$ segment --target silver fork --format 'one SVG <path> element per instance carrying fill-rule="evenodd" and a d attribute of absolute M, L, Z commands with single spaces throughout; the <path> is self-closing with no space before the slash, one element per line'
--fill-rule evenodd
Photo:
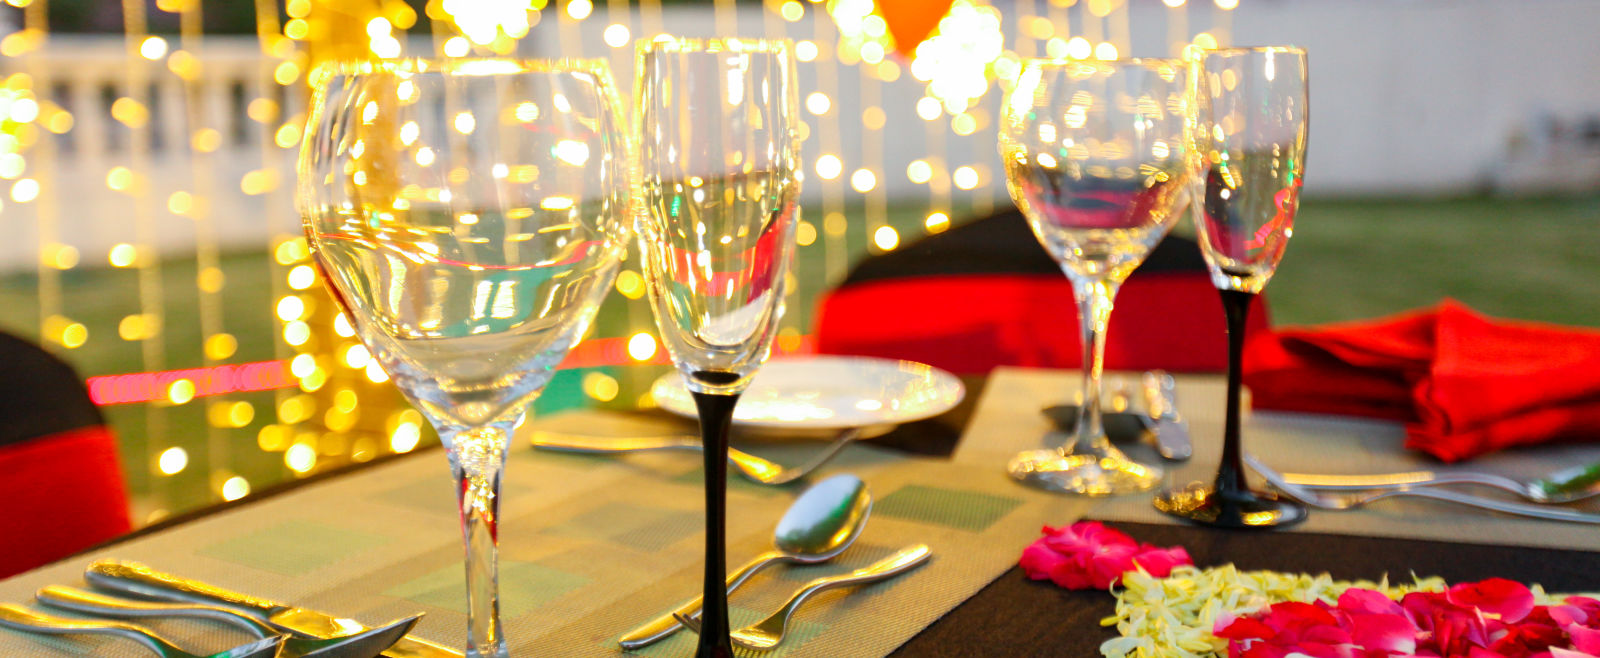
<path fill-rule="evenodd" d="M 669 450 L 684 450 L 701 451 L 703 447 L 699 438 L 686 435 L 639 437 L 602 437 L 543 431 L 534 431 L 532 439 L 533 446 L 538 449 L 583 454 L 605 454 Z M 807 476 L 835 457 L 845 446 L 861 436 L 858 427 L 841 431 L 827 447 L 800 466 L 787 468 L 757 456 L 735 449 L 729 448 L 729 460 L 740 474 L 750 480 L 764 485 L 783 485 Z"/>
<path fill-rule="evenodd" d="M 71 619 L 51 616 L 11 604 L 0 604 L 0 627 L 31 633 L 56 634 L 108 634 L 136 641 L 162 658 L 274 658 L 286 638 L 280 635 L 255 640 L 226 651 L 207 655 L 191 653 L 180 648 L 168 640 L 140 626 L 117 621 Z"/>
<path fill-rule="evenodd" d="M 1424 486 L 1416 488 L 1404 488 L 1357 492 L 1348 494 L 1318 493 L 1289 482 L 1280 474 L 1268 467 L 1252 455 L 1244 455 L 1244 462 L 1274 487 L 1291 497 L 1313 507 L 1331 510 L 1345 510 L 1359 507 L 1375 501 L 1393 497 L 1413 497 L 1445 501 L 1510 514 L 1552 520 L 1592 524 L 1600 524 L 1600 515 L 1585 513 L 1570 509 L 1523 504 L 1487 498 Z"/>
<path fill-rule="evenodd" d="M 858 585 L 884 580 L 914 568 L 927 560 L 931 552 L 926 544 L 918 544 L 902 550 L 876 563 L 844 575 L 821 578 L 811 581 L 801 588 L 782 606 L 770 616 L 745 628 L 734 631 L 730 634 L 734 644 L 750 650 L 764 651 L 773 649 L 782 641 L 786 633 L 788 621 L 802 603 L 815 593 L 833 588 Z M 679 622 L 697 634 L 701 631 L 699 620 L 674 613 Z"/>

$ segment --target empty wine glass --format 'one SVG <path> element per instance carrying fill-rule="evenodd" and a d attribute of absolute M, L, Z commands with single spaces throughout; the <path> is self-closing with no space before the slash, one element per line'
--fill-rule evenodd
<path fill-rule="evenodd" d="M 1308 88 L 1305 50 L 1291 47 L 1262 47 L 1190 52 L 1194 121 L 1190 139 L 1194 168 L 1192 201 L 1200 242 L 1213 283 L 1221 292 L 1229 337 L 1229 366 L 1223 451 L 1219 470 L 1211 487 L 1200 483 L 1160 493 L 1153 502 L 1162 512 L 1201 524 L 1226 527 L 1269 527 L 1296 523 L 1306 516 L 1305 508 L 1292 500 L 1248 489 L 1242 459 L 1240 428 L 1241 362 L 1247 313 L 1252 302 L 1270 279 L 1292 234 L 1305 158 Z"/>
<path fill-rule="evenodd" d="M 707 528 L 702 621 L 697 656 L 731 656 L 725 585 L 725 498 L 728 431 L 736 401 L 769 353 L 782 311 L 787 267 L 792 255 L 800 184 L 797 93 L 792 48 L 787 41 L 722 39 L 694 40 L 662 37 L 639 43 L 635 97 L 640 136 L 640 192 L 643 210 L 637 221 L 651 301 L 662 339 L 695 400 L 704 444 Z"/>
<path fill-rule="evenodd" d="M 300 156 L 298 204 L 317 265 L 362 340 L 407 399 L 435 426 L 444 444 L 457 488 L 466 557 L 469 656 L 505 657 L 508 649 L 497 611 L 497 511 L 508 436 L 568 351 L 580 340 L 609 288 L 625 250 L 633 202 L 627 134 L 608 69 L 603 61 L 521 62 L 506 60 L 453 60 L 357 64 L 318 69 L 308 131 Z"/>
<path fill-rule="evenodd" d="M 1109 441 L 1102 426 L 1100 398 L 1105 333 L 1117 289 L 1172 227 L 1180 215 L 1189 173 L 1184 135 L 1186 70 L 1178 60 L 1134 59 L 1113 61 L 1029 60 L 1004 106 L 999 141 L 1009 193 L 1028 220 L 1037 238 L 1070 279 L 1079 308 L 1083 350 L 1083 400 L 1073 440 L 1061 449 L 1026 451 L 1008 464 L 1010 476 L 1041 488 L 1090 495 L 1124 494 L 1151 489 L 1161 480 L 1160 468 L 1131 461 Z"/>

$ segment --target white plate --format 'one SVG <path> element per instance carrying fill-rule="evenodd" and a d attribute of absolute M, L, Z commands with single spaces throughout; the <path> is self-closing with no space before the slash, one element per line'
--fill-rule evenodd
<path fill-rule="evenodd" d="M 783 433 L 827 432 L 848 428 L 883 428 L 935 416 L 954 407 L 964 396 L 964 385 L 951 373 L 921 363 L 864 357 L 819 356 L 806 358 L 777 360 L 762 365 L 734 411 L 734 423 L 744 428 Z M 674 371 L 654 381 L 651 393 L 662 409 L 694 419 L 697 409 L 679 374 Z"/>

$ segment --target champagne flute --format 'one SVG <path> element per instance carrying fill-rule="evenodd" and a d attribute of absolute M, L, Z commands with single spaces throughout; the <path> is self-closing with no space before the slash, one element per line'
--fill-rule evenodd
<path fill-rule="evenodd" d="M 1105 331 L 1117 289 L 1172 227 L 1181 213 L 1189 172 L 1184 138 L 1186 72 L 1180 61 L 1161 59 L 1134 59 L 1113 61 L 1030 60 L 1004 105 L 999 144 L 1010 195 L 1028 220 L 1036 236 L 1070 279 L 1079 308 L 1083 350 L 1083 400 L 1073 440 L 1061 449 L 1025 451 L 1011 460 L 1007 471 L 1018 480 L 1049 490 L 1090 495 L 1124 494 L 1151 489 L 1161 480 L 1161 468 L 1131 461 L 1109 441 L 1102 426 L 1100 401 Z"/>
<path fill-rule="evenodd" d="M 1250 305 L 1272 275 L 1292 234 L 1302 180 L 1307 132 L 1307 70 L 1305 50 L 1291 47 L 1262 47 L 1190 52 L 1191 96 L 1196 111 L 1190 139 L 1194 169 L 1192 201 L 1200 242 L 1214 285 L 1219 289 L 1226 315 L 1229 338 L 1229 366 L 1223 453 L 1213 485 L 1196 484 L 1160 493 L 1153 502 L 1162 512 L 1200 524 L 1232 528 L 1285 526 L 1303 520 L 1307 510 L 1296 502 L 1268 493 L 1251 491 L 1246 481 L 1240 444 L 1240 371 L 1246 320 Z"/>
<path fill-rule="evenodd" d="M 638 43 L 636 94 L 642 211 L 637 222 L 651 302 L 662 339 L 696 403 L 705 450 L 706 550 L 699 656 L 731 656 L 725 583 L 725 498 L 728 433 L 736 401 L 768 354 L 782 313 L 787 266 L 792 256 L 800 181 L 797 95 L 792 48 L 787 41 L 722 39 L 695 40 L 662 37 Z"/>
<path fill-rule="evenodd" d="M 626 248 L 633 202 L 627 132 L 609 71 L 603 61 L 526 62 L 484 59 L 355 64 L 318 69 L 308 131 L 299 162 L 298 202 L 307 236 L 325 280 L 365 344 L 404 395 L 434 425 L 444 444 L 457 488 L 465 552 L 469 657 L 504 657 L 509 652 L 497 612 L 497 510 L 508 437 L 568 351 L 582 338 L 612 281 Z"/>

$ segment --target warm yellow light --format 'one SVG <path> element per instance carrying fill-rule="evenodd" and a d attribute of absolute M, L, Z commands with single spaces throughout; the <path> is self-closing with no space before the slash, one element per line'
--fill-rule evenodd
<path fill-rule="evenodd" d="M 117 243 L 108 251 L 108 262 L 115 267 L 127 267 L 135 264 L 137 257 L 137 249 L 132 245 L 128 243 Z"/>
<path fill-rule="evenodd" d="M 276 313 L 280 320 L 287 322 L 301 319 L 305 313 L 306 309 L 305 303 L 299 296 L 289 295 L 280 299 L 276 307 Z"/>
<path fill-rule="evenodd" d="M 40 187 L 37 181 L 31 178 L 24 178 L 16 181 L 13 185 L 11 191 L 11 196 L 12 200 L 18 203 L 27 203 L 36 199 L 40 191 Z"/>
<path fill-rule="evenodd" d="M 285 4 L 285 12 L 292 18 L 304 18 L 308 16 L 311 10 L 311 4 L 310 0 L 288 0 Z"/>
<path fill-rule="evenodd" d="M 1110 42 L 1103 42 L 1095 46 L 1094 51 L 1095 58 L 1104 61 L 1109 61 L 1116 60 L 1119 55 L 1118 50 L 1115 45 Z"/>
<path fill-rule="evenodd" d="M 1073 37 L 1067 43 L 1066 56 L 1075 59 L 1088 59 L 1093 53 L 1093 45 L 1086 39 L 1082 37 Z"/>
<path fill-rule="evenodd" d="M 175 405 L 181 405 L 193 400 L 196 392 L 195 385 L 191 380 L 185 378 L 176 380 L 169 385 L 167 392 L 167 397 L 169 402 Z"/>
<path fill-rule="evenodd" d="M 218 130 L 211 128 L 205 128 L 195 131 L 191 138 L 191 146 L 196 152 L 207 153 L 215 151 L 220 147 L 221 141 L 221 135 Z"/>
<path fill-rule="evenodd" d="M 931 233 L 941 233 L 949 228 L 949 216 L 943 212 L 932 212 L 926 218 L 924 222 L 925 228 Z"/>
<path fill-rule="evenodd" d="M 473 114 L 469 111 L 464 111 L 457 114 L 454 119 L 453 124 L 456 130 L 462 134 L 470 134 L 474 132 L 476 124 Z"/>
<path fill-rule="evenodd" d="M 628 44 L 631 37 L 631 32 L 627 26 L 619 23 L 613 23 L 606 28 L 603 33 L 603 38 L 606 43 L 612 47 L 619 48 Z"/>
<path fill-rule="evenodd" d="M 655 356 L 657 349 L 657 343 L 654 337 L 646 332 L 640 332 L 635 334 L 628 340 L 627 349 L 630 356 L 637 361 L 646 361 Z"/>
<path fill-rule="evenodd" d="M 418 164 L 425 167 L 430 166 L 435 160 L 435 155 L 433 150 L 429 147 L 422 147 L 417 150 L 415 159 Z"/>
<path fill-rule="evenodd" d="M 308 265 L 298 265 L 290 270 L 287 276 L 287 282 L 290 288 L 297 290 L 303 290 L 309 288 L 315 283 L 316 277 L 315 269 Z"/>
<path fill-rule="evenodd" d="M 71 113 L 64 110 L 58 110 L 52 114 L 45 124 L 46 129 L 55 134 L 63 134 L 71 130 L 75 122 L 74 118 Z"/>
<path fill-rule="evenodd" d="M 1186 0 L 1163 0 L 1163 3 L 1167 6 L 1171 8 L 1176 8 L 1181 7 L 1185 4 Z"/>
<path fill-rule="evenodd" d="M 336 335 L 347 338 L 355 336 L 354 329 L 348 318 L 343 312 L 334 317 L 333 325 Z"/>
<path fill-rule="evenodd" d="M 958 168 L 953 172 L 952 179 L 957 188 L 964 190 L 970 190 L 975 188 L 979 183 L 980 175 L 972 166 L 963 166 Z"/>
<path fill-rule="evenodd" d="M 158 469 L 164 475 L 174 475 L 184 470 L 188 464 L 188 454 L 182 447 L 172 447 L 163 451 L 158 458 Z"/>
<path fill-rule="evenodd" d="M 877 183 L 875 174 L 869 169 L 863 168 L 854 171 L 850 180 L 852 188 L 859 193 L 864 193 L 869 192 L 875 188 Z"/>
<path fill-rule="evenodd" d="M 566 139 L 558 142 L 552 149 L 552 153 L 563 162 L 576 167 L 584 166 L 590 157 L 590 150 L 588 144 L 581 141 Z"/>
<path fill-rule="evenodd" d="M 255 412 L 254 407 L 251 403 L 243 401 L 238 401 L 227 406 L 228 414 L 228 419 L 232 427 L 239 428 L 247 426 L 254 420 Z"/>
<path fill-rule="evenodd" d="M 380 384 L 388 381 L 390 378 L 386 371 L 382 368 L 380 363 L 374 359 L 369 362 L 364 369 L 364 373 L 369 381 Z"/>
<path fill-rule="evenodd" d="M 874 244 L 882 251 L 889 251 L 894 249 L 898 246 L 899 238 L 897 231 L 893 228 L 889 226 L 881 226 L 874 232 L 873 237 Z"/>
<path fill-rule="evenodd" d="M 936 119 L 942 114 L 942 105 L 938 99 L 931 97 L 924 97 L 916 102 L 916 112 L 918 116 L 925 120 L 931 121 Z"/>
<path fill-rule="evenodd" d="M 1202 32 L 1195 35 L 1192 43 L 1202 49 L 1210 50 L 1218 47 L 1218 43 L 1215 37 L 1211 34 L 1207 32 Z"/>
<path fill-rule="evenodd" d="M 974 116 L 968 113 L 962 113 L 955 116 L 952 120 L 952 131 L 961 136 L 968 136 L 974 133 L 977 129 L 977 122 Z"/>
<path fill-rule="evenodd" d="M 908 178 L 911 182 L 921 184 L 926 183 L 931 179 L 933 171 L 932 166 L 926 161 L 921 159 L 917 159 L 908 164 L 906 172 Z"/>
<path fill-rule="evenodd" d="M 109 188 L 116 191 L 127 191 L 132 187 L 134 179 L 134 175 L 127 167 L 117 166 L 109 170 L 106 177 L 106 183 Z"/>
<path fill-rule="evenodd" d="M 257 442 L 260 449 L 264 451 L 275 451 L 282 450 L 287 443 L 289 438 L 287 430 L 282 426 L 274 424 L 269 424 L 264 426 L 258 431 Z"/>
<path fill-rule="evenodd" d="M 866 107 L 862 112 L 862 120 L 864 127 L 870 130 L 879 130 L 883 128 L 887 120 L 886 114 L 882 108 L 875 106 Z"/>
<path fill-rule="evenodd" d="M 295 443 L 286 451 L 284 459 L 286 466 L 296 473 L 306 473 L 316 466 L 317 456 L 315 449 L 303 443 Z"/>
<path fill-rule="evenodd" d="M 1215 6 L 1223 10 L 1230 10 L 1235 9 L 1238 5 L 1238 0 L 1214 0 Z"/>
<path fill-rule="evenodd" d="M 574 205 L 574 200 L 568 196 L 557 195 L 544 198 L 540 204 L 541 208 L 551 211 L 562 211 L 571 209 Z"/>
<path fill-rule="evenodd" d="M 153 315 L 139 314 L 131 314 L 123 317 L 118 324 L 118 334 L 123 340 L 130 341 L 144 340 L 156 336 L 159 332 L 159 322 Z"/>
<path fill-rule="evenodd" d="M 286 344 L 297 347 L 303 345 L 309 341 L 311 334 L 309 325 L 305 322 L 299 320 L 286 323 L 283 332 L 283 337 Z"/>
<path fill-rule="evenodd" d="M 201 268 L 196 277 L 197 288 L 205 292 L 212 293 L 219 292 L 225 285 L 226 278 L 220 268 L 213 266 Z"/>
<path fill-rule="evenodd" d="M 177 215 L 186 215 L 194 209 L 194 201 L 193 197 L 189 192 L 183 191 L 179 191 L 171 194 L 167 201 L 167 207 L 169 211 Z"/>
<path fill-rule="evenodd" d="M 244 478 L 240 476 L 233 476 L 225 481 L 221 488 L 221 496 L 226 501 L 233 501 L 242 498 L 250 493 L 250 486 L 248 481 Z"/>
<path fill-rule="evenodd" d="M 203 349 L 207 358 L 216 361 L 227 359 L 235 354 L 238 346 L 237 340 L 233 335 L 225 333 L 219 333 L 209 336 L 204 342 Z"/>
<path fill-rule="evenodd" d="M 826 154 L 819 157 L 815 163 L 815 170 L 818 176 L 824 180 L 833 180 L 839 177 L 842 172 L 842 162 L 837 156 L 830 154 Z"/>
<path fill-rule="evenodd" d="M 42 250 L 42 259 L 51 267 L 62 270 L 71 269 L 78 264 L 80 257 L 79 251 L 72 245 L 56 244 Z"/>
<path fill-rule="evenodd" d="M 802 40 L 795 43 L 795 54 L 797 59 L 802 62 L 810 62 L 815 60 L 820 53 L 818 47 L 815 42 L 808 40 Z"/>
<path fill-rule="evenodd" d="M 786 0 L 779 8 L 780 15 L 787 21 L 792 22 L 796 22 L 800 20 L 804 17 L 804 7 L 801 3 L 794 0 Z"/>
<path fill-rule="evenodd" d="M 299 354 L 290 360 L 290 370 L 292 375 L 298 378 L 304 378 L 310 375 L 316 368 L 315 357 L 310 354 Z"/>
<path fill-rule="evenodd" d="M 584 375 L 582 382 L 582 388 L 586 395 L 600 402 L 608 402 L 616 398 L 620 389 L 618 382 L 615 378 L 598 371 L 593 371 Z"/>
<path fill-rule="evenodd" d="M 615 283 L 618 292 L 628 299 L 639 299 L 646 293 L 646 283 L 644 279 L 639 273 L 629 270 L 624 270 L 618 274 Z"/>
<path fill-rule="evenodd" d="M 815 226 L 809 222 L 801 221 L 796 228 L 796 243 L 800 246 L 808 246 L 814 243 L 817 237 L 817 231 Z"/>
<path fill-rule="evenodd" d="M 278 114 L 279 108 L 277 103 L 271 99 L 267 98 L 256 98 L 249 103 L 246 108 L 246 113 L 249 118 L 260 123 L 269 123 L 276 119 Z"/>
<path fill-rule="evenodd" d="M 455 36 L 446 40 L 443 47 L 443 52 L 450 57 L 465 57 L 470 51 L 470 44 L 468 40 L 463 37 Z"/>
<path fill-rule="evenodd" d="M 158 60 L 166 54 L 168 49 L 168 45 L 164 38 L 157 36 L 150 36 L 143 40 L 139 49 L 141 56 L 149 60 Z"/>
<path fill-rule="evenodd" d="M 26 164 L 25 159 L 17 153 L 0 153 L 0 178 L 9 179 L 15 179 L 23 174 Z"/>
<path fill-rule="evenodd" d="M 292 18 L 285 23 L 283 29 L 284 35 L 293 40 L 304 40 L 309 34 L 309 22 L 302 18 Z"/>
<path fill-rule="evenodd" d="M 364 345 L 356 344 L 351 346 L 344 352 L 343 359 L 344 363 L 349 367 L 353 369 L 361 369 L 366 367 L 371 360 L 371 354 Z"/>
<path fill-rule="evenodd" d="M 807 96 L 806 105 L 808 111 L 815 115 L 822 115 L 827 113 L 831 108 L 831 102 L 827 95 L 820 92 L 813 92 Z"/>
<path fill-rule="evenodd" d="M 258 195 L 267 193 L 277 188 L 279 177 L 278 171 L 271 169 L 257 169 L 247 173 L 241 178 L 240 185 L 241 191 L 248 195 Z"/>
<path fill-rule="evenodd" d="M 80 323 L 72 323 L 67 325 L 63 328 L 57 341 L 64 347 L 70 349 L 74 349 L 81 346 L 87 341 L 88 333 L 86 326 Z"/>
<path fill-rule="evenodd" d="M 287 86 L 295 82 L 300 75 L 301 71 L 299 65 L 293 61 L 283 61 L 274 69 L 274 81 L 281 85 Z"/>
<path fill-rule="evenodd" d="M 593 9 L 593 3 L 589 0 L 571 0 L 566 7 L 566 11 L 569 17 L 577 21 L 585 20 L 591 13 Z"/>
<path fill-rule="evenodd" d="M 825 214 L 823 226 L 826 234 L 832 236 L 843 236 L 848 226 L 848 222 L 843 212 L 833 211 Z"/>
<path fill-rule="evenodd" d="M 410 421 L 403 421 L 397 425 L 391 435 L 389 444 L 392 451 L 399 453 L 409 452 L 416 448 L 421 439 L 421 432 L 418 424 Z"/>

